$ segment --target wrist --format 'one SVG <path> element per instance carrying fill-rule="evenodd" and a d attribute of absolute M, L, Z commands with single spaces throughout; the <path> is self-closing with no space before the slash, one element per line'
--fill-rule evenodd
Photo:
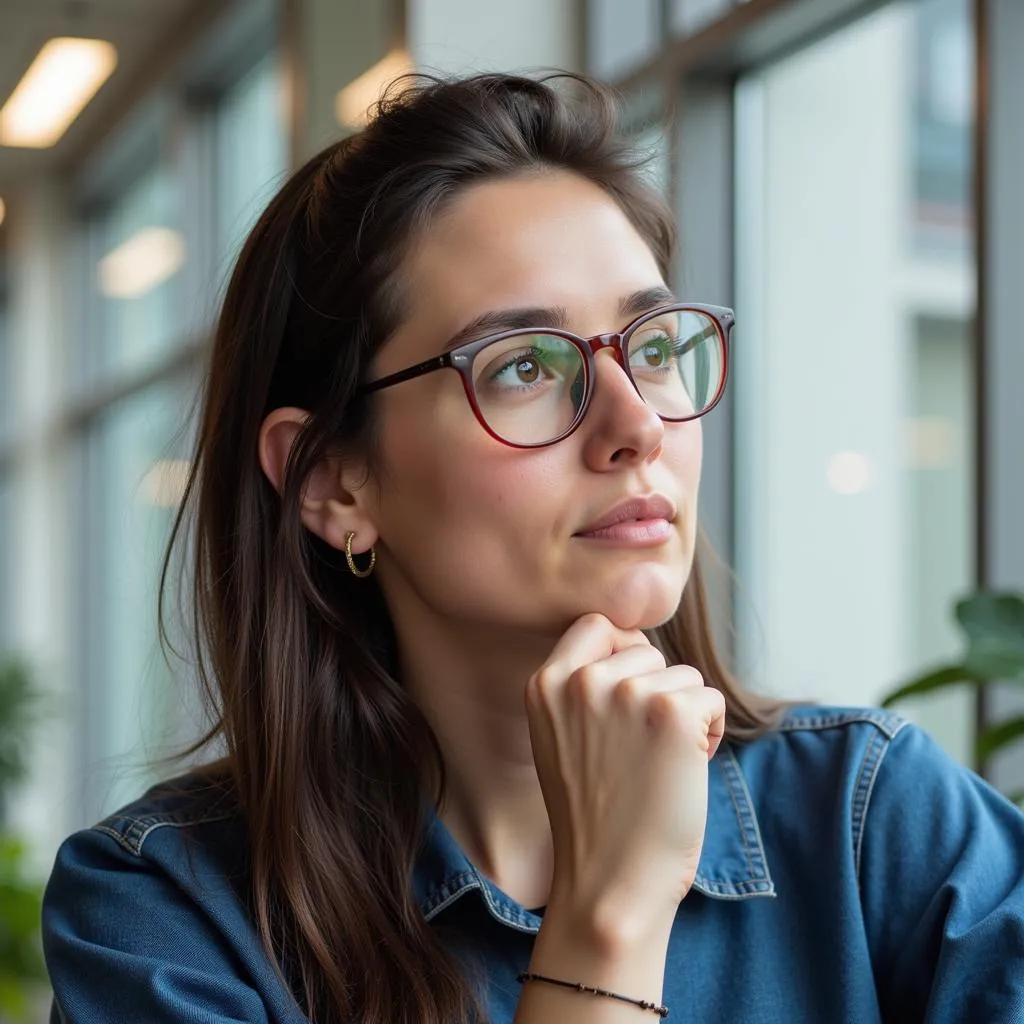
<path fill-rule="evenodd" d="M 595 958 L 614 961 L 632 956 L 635 952 L 663 948 L 666 952 L 677 908 L 667 903 L 652 905 L 639 898 L 639 894 L 619 894 L 605 893 L 597 898 L 587 898 L 564 893 L 553 887 L 549 898 L 541 931 L 568 941 L 575 947 Z"/>
<path fill-rule="evenodd" d="M 656 985 L 656 994 L 644 996 L 650 1000 L 660 994 L 674 914 L 657 914 L 614 907 L 610 904 L 577 906 L 562 903 L 554 898 L 549 901 L 535 945 L 531 969 L 577 982 L 614 988 L 615 984 L 628 985 L 628 979 L 636 978 L 634 986 L 650 993 Z"/>

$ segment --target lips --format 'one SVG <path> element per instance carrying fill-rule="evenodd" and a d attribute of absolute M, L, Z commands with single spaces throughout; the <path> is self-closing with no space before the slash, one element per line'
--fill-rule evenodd
<path fill-rule="evenodd" d="M 583 528 L 575 535 L 585 535 L 625 522 L 644 522 L 654 520 L 665 520 L 672 521 L 676 515 L 676 510 L 672 502 L 662 495 L 651 495 L 640 497 L 630 498 L 619 503 Z"/>

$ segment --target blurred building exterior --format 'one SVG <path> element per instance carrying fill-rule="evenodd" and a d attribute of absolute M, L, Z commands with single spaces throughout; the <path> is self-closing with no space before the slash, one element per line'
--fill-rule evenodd
<path fill-rule="evenodd" d="M 1024 88 L 1024 7 L 1011 0 L 814 3 L 710 0 L 525 0 L 499 6 L 458 0 L 285 0 L 95 1 L 70 25 L 59 5 L 9 3 L 0 12 L 0 93 L 49 35 L 94 35 L 114 40 L 129 70 L 116 73 L 51 161 L 0 148 L 0 193 L 6 206 L 0 248 L 0 650 L 24 653 L 56 701 L 37 746 L 35 774 L 10 813 L 33 839 L 43 873 L 61 837 L 132 797 L 160 770 L 152 763 L 199 727 L 188 668 L 162 660 L 155 627 L 159 564 L 186 468 L 194 405 L 211 324 L 238 245 L 290 167 L 338 135 L 383 72 L 411 65 L 447 73 L 557 66 L 591 73 L 622 87 L 629 126 L 651 157 L 650 172 L 678 211 L 683 245 L 677 287 L 685 298 L 734 305 L 738 315 L 730 398 L 707 423 L 702 510 L 711 537 L 736 568 L 737 663 L 750 683 L 778 693 L 844 704 L 871 704 L 908 674 L 958 651 L 950 605 L 978 582 L 1024 589 L 1024 472 L 1024 409 L 1011 382 L 1024 376 L 1011 311 L 1024 278 L 1022 201 L 1011 185 L 1024 167 L 1024 129 L 1014 125 L 1013 90 Z M 956 757 L 969 763 L 977 702 L 967 692 L 906 708 Z M 990 89 L 976 104 L 976 55 L 981 52 Z M 995 764 L 997 782 L 1024 776 L 1021 764 Z"/>

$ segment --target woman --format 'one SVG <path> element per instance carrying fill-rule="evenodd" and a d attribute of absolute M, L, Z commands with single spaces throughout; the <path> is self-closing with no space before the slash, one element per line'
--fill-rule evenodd
<path fill-rule="evenodd" d="M 680 1021 L 1008 1021 L 1024 1010 L 1024 818 L 989 786 L 946 760 L 922 733 L 885 712 L 787 708 L 744 693 L 722 667 L 711 637 L 697 554 L 701 423 L 725 387 L 730 311 L 681 301 L 668 290 L 672 224 L 613 131 L 610 103 L 597 87 L 575 80 L 572 89 L 494 75 L 422 85 L 388 101 L 362 134 L 324 150 L 289 180 L 253 230 L 233 275 L 215 338 L 197 455 L 185 505 L 195 504 L 194 613 L 224 759 L 156 791 L 62 846 L 46 897 L 45 940 L 58 1020 L 432 1022 L 627 1024 L 670 1011 Z"/>

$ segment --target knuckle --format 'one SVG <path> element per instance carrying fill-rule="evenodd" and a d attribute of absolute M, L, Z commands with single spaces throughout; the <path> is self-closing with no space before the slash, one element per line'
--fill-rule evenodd
<path fill-rule="evenodd" d="M 577 701 L 588 702 L 592 699 L 602 681 L 602 674 L 599 667 L 595 664 L 589 664 L 581 667 L 571 674 L 566 683 L 566 688 L 568 695 Z"/>
<path fill-rule="evenodd" d="M 649 695 L 646 704 L 646 711 L 648 723 L 653 726 L 660 728 L 673 727 L 678 726 L 681 716 L 681 710 L 675 694 L 667 691 L 660 691 Z"/>
<path fill-rule="evenodd" d="M 613 687 L 612 698 L 617 706 L 628 708 L 634 707 L 642 698 L 644 693 L 644 688 L 641 682 L 637 677 L 629 676 L 618 681 Z"/>
<path fill-rule="evenodd" d="M 692 666 L 686 666 L 686 674 L 694 686 L 706 687 L 706 683 L 703 674 L 696 668 Z"/>
<path fill-rule="evenodd" d="M 553 666 L 544 666 L 529 678 L 526 689 L 526 697 L 528 701 L 537 706 L 545 706 L 550 703 L 559 684 L 558 674 Z"/>

